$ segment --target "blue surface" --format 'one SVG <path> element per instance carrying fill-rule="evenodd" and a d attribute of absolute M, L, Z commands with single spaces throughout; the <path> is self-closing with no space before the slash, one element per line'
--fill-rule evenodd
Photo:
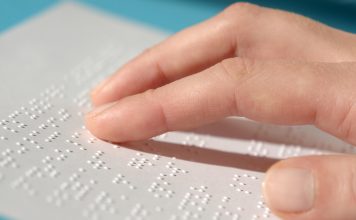
<path fill-rule="evenodd" d="M 10 219 L 6 218 L 5 217 L 0 215 L 0 220 L 8 220 Z"/>
<path fill-rule="evenodd" d="M 210 17 L 217 13 L 227 6 L 236 1 L 232 0 L 77 0 L 80 2 L 95 6 L 113 13 L 118 14 L 174 32 Z M 322 0 L 289 0 L 272 0 L 268 1 L 262 0 L 248 0 L 250 2 L 271 7 L 279 8 L 300 13 L 312 18 L 328 24 L 332 26 L 356 33 L 356 0 L 350 3 L 352 1 Z M 3 31 L 54 4 L 61 0 L 0 0 L 0 32 Z"/>
<path fill-rule="evenodd" d="M 3 31 L 9 28 L 14 25 L 15 25 L 31 16 L 32 15 L 39 12 L 40 11 L 45 9 L 57 1 L 51 0 L 38 0 L 34 1 L 18 0 L 0 0 L 0 31 Z"/>

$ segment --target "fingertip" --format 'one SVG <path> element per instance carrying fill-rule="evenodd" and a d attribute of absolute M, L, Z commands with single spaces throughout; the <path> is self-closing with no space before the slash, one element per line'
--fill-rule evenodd
<path fill-rule="evenodd" d="M 105 100 L 104 102 L 100 96 L 97 91 L 92 90 L 90 93 L 90 100 L 93 107 L 97 107 L 101 105 L 105 104 Z"/>
<path fill-rule="evenodd" d="M 115 101 L 110 99 L 110 87 L 112 83 L 113 79 L 113 76 L 110 76 L 102 81 L 95 87 L 91 90 L 90 95 L 91 101 L 94 107 L 98 107 L 99 106 L 107 103 L 111 101 Z"/>
<path fill-rule="evenodd" d="M 109 140 L 108 137 L 107 130 L 104 124 L 102 123 L 106 120 L 102 118 L 103 114 L 105 117 L 105 111 L 114 106 L 116 104 L 114 103 L 109 103 L 109 104 L 98 106 L 100 107 L 95 107 L 92 111 L 88 112 L 85 116 L 84 122 L 86 127 L 92 134 L 100 139 L 105 140 Z"/>
<path fill-rule="evenodd" d="M 160 114 L 159 106 L 147 98 L 147 95 L 142 94 L 126 97 L 118 101 L 95 108 L 92 112 L 88 113 L 85 118 L 85 122 L 88 129 L 91 133 L 101 139 L 113 142 L 122 142 L 143 140 L 165 132 L 165 127 L 161 124 L 163 124 Z"/>

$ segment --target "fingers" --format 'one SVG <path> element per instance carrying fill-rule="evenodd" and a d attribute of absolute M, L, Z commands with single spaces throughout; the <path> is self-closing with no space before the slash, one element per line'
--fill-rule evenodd
<path fill-rule="evenodd" d="M 136 95 L 126 97 L 118 101 L 95 110 L 86 117 L 86 123 L 89 130 L 98 137 L 102 139 L 118 142 L 145 139 L 169 130 L 185 129 L 198 126 L 202 124 L 214 121 L 219 118 L 234 114 L 235 107 L 234 104 L 234 90 L 235 86 L 230 78 L 223 74 L 223 66 L 220 64 L 202 72 L 176 81 L 154 90 L 150 90 Z M 243 65 L 239 64 L 240 61 L 236 60 L 236 77 L 240 74 L 244 74 Z"/>
<path fill-rule="evenodd" d="M 259 121 L 280 124 L 314 124 L 322 129 L 351 142 L 356 140 L 355 120 L 356 115 L 353 103 L 356 98 L 354 87 L 356 76 L 353 71 L 356 67 L 355 63 L 345 64 L 333 64 L 278 61 L 256 61 L 238 58 L 231 58 L 197 74 L 176 81 L 154 90 L 124 98 L 111 105 L 100 108 L 87 116 L 87 127 L 100 138 L 113 141 L 124 141 L 144 139 L 171 130 L 180 130 L 196 127 L 232 115 L 244 116 Z M 107 108 L 103 112 L 102 108 Z"/>
<path fill-rule="evenodd" d="M 346 220 L 356 219 L 356 156 L 346 155 L 341 155 L 337 156 L 320 156 L 304 157 L 289 159 L 280 162 L 270 168 L 266 176 L 263 189 L 267 203 L 277 215 L 286 220 L 310 220 L 314 219 L 333 220 L 337 220 L 341 219 Z"/>
<path fill-rule="evenodd" d="M 114 101 L 126 96 L 142 92 L 148 89 L 154 88 L 183 77 L 200 71 L 226 58 L 234 56 L 237 49 L 236 40 L 236 28 L 233 28 L 238 24 L 238 20 L 234 19 L 229 15 L 231 10 L 226 11 L 215 17 L 193 27 L 187 29 L 173 36 L 156 46 L 146 51 L 124 66 L 108 80 L 105 81 L 92 91 L 92 101 L 95 106 Z M 239 13 L 237 9 L 243 10 L 243 4 L 234 5 L 234 14 Z M 250 8 L 259 8 L 256 6 L 249 6 Z"/>
<path fill-rule="evenodd" d="M 232 115 L 241 115 L 259 121 L 283 124 L 314 124 L 335 135 L 353 141 L 356 132 L 353 120 L 355 116 L 353 107 L 349 107 L 356 96 L 353 86 L 356 81 L 356 76 L 350 71 L 355 65 L 345 68 L 340 64 L 315 64 L 279 61 L 258 61 L 236 58 L 230 58 L 198 74 L 187 77 L 154 90 L 132 96 L 127 97 L 111 105 L 99 108 L 87 116 L 87 126 L 94 134 L 103 139 L 118 142 L 143 139 L 171 130 L 181 130 L 195 127 Z"/>

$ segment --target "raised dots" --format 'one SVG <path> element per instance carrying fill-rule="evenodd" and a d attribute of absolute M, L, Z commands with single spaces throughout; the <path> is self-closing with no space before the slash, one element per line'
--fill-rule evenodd
<path fill-rule="evenodd" d="M 81 124 L 84 114 L 89 110 L 90 100 L 88 95 L 90 86 L 96 85 L 96 81 L 105 77 L 96 73 L 110 72 L 106 68 L 114 69 L 118 66 L 116 57 L 109 59 L 109 65 L 104 64 L 103 59 L 89 58 L 93 55 L 89 54 L 84 66 L 59 77 L 64 80 L 46 88 L 41 95 L 22 105 L 17 112 L 11 112 L 11 117 L 1 121 L 0 148 L 0 187 L 17 186 L 12 191 L 38 197 L 35 203 L 48 202 L 50 206 L 58 206 L 58 210 L 65 216 L 67 211 L 78 212 L 88 219 L 157 219 L 162 218 L 174 220 L 185 219 L 251 219 L 253 215 L 257 219 L 274 220 L 273 216 L 265 207 L 264 203 L 255 198 L 259 195 L 258 187 L 263 176 L 258 173 L 241 170 L 237 167 L 228 167 L 229 161 L 220 153 L 204 156 L 211 149 L 196 149 L 198 148 L 217 147 L 226 154 L 238 152 L 242 154 L 258 151 L 258 155 L 270 155 L 281 152 L 273 147 L 265 149 L 269 144 L 255 142 L 253 147 L 248 148 L 250 136 L 245 140 L 240 140 L 231 133 L 209 128 L 201 133 L 193 131 L 172 132 L 156 137 L 152 143 L 138 143 L 137 149 L 105 142 L 97 139 Z M 306 151 L 297 147 L 290 152 L 286 145 L 283 155 L 293 155 Z M 101 63 L 97 72 L 87 66 L 97 60 Z M 245 135 L 243 125 L 235 132 Z M 173 147 L 182 143 L 193 147 Z M 227 124 L 226 128 L 233 128 L 235 124 Z M 31 169 L 35 163 L 38 169 Z M 125 125 L 121 125 L 120 129 L 125 129 Z M 17 171 L 11 168 L 17 166 Z M 20 177 L 24 178 L 15 182 Z"/>

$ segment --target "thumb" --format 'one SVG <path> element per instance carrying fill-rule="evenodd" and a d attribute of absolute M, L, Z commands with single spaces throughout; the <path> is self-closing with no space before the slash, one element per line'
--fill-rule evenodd
<path fill-rule="evenodd" d="M 356 219 L 356 156 L 346 155 L 340 155 L 338 156 L 315 156 L 294 158 L 285 160 L 278 163 L 271 167 L 267 173 L 263 187 L 264 194 L 268 205 L 272 210 L 276 214 L 283 219 L 288 220 L 310 220 L 314 219 L 333 220 L 349 220 Z"/>

